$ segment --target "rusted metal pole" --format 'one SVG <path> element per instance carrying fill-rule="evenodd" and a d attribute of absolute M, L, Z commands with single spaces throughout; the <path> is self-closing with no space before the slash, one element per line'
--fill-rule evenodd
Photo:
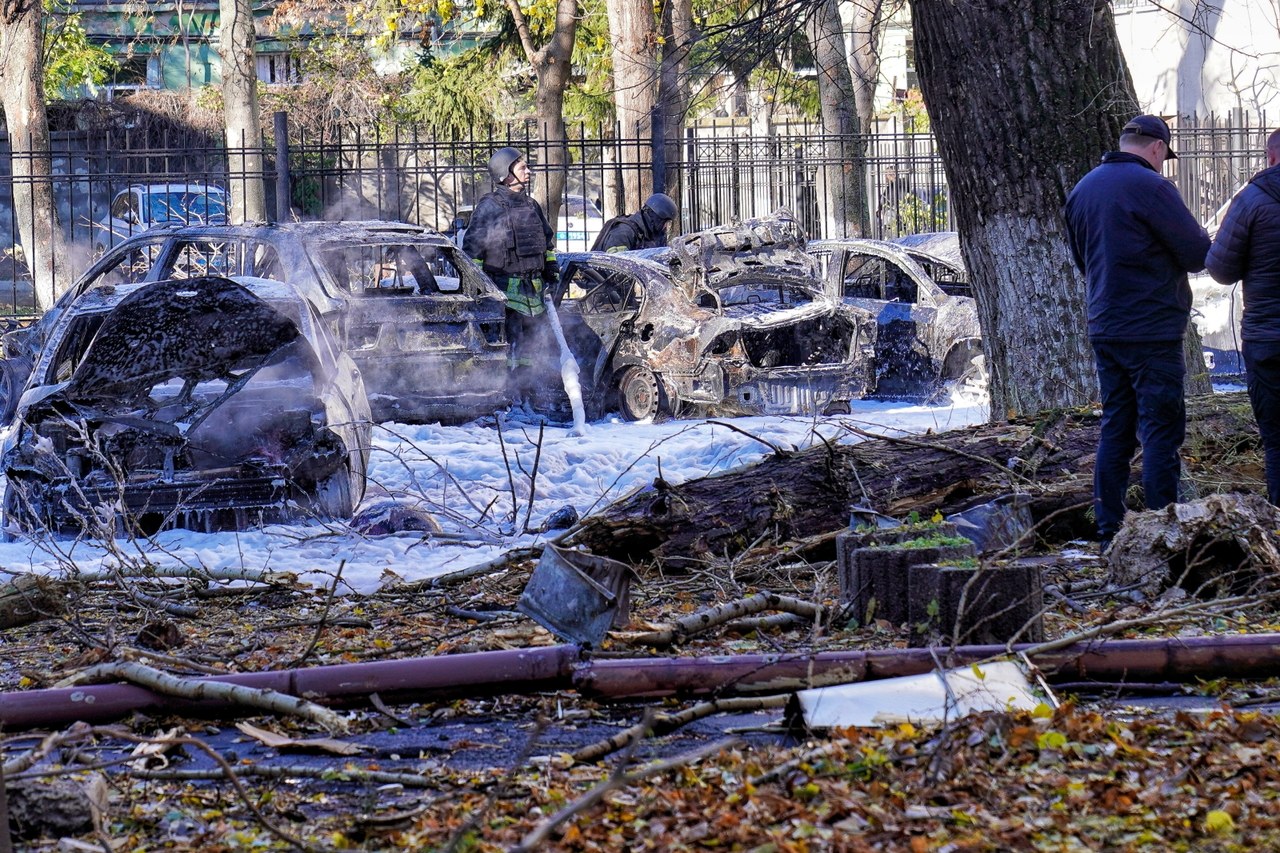
<path fill-rule="evenodd" d="M 674 696 L 729 695 L 774 692 L 919 674 L 936 668 L 935 653 L 944 666 L 958 666 L 1008 655 L 1004 645 L 980 645 L 942 649 L 917 648 L 787 655 L 750 655 L 707 658 L 656 658 L 596 661 L 578 668 L 573 686 L 587 696 L 606 699 Z M 1139 640 L 1110 640 L 1069 646 L 1063 649 L 1033 654 L 1031 659 L 1049 680 L 1113 682 L 1166 680 L 1180 681 L 1202 676 L 1236 678 L 1262 678 L 1280 675 L 1280 634 Z M 1013 652 L 1032 652 L 1035 644 L 1013 645 Z"/>
<path fill-rule="evenodd" d="M 547 691 L 570 687 L 573 666 L 580 658 L 577 646 L 560 645 L 540 648 L 453 655 L 249 673 L 196 679 L 278 691 L 332 705 L 364 704 L 372 693 L 389 702 Z M 155 711 L 200 716 L 249 715 L 254 709 L 216 701 L 188 700 L 165 696 L 135 685 L 112 684 L 0 694 L 0 728 L 15 729 L 68 724 L 77 721 L 95 723 L 118 719 L 136 711 Z"/>
<path fill-rule="evenodd" d="M 212 677 L 206 680 L 270 689 L 331 705 L 361 704 L 374 692 L 388 702 L 576 689 L 586 696 L 607 700 L 670 696 L 747 695 L 918 674 L 936 667 L 935 653 L 944 666 L 957 666 L 1007 655 L 1007 648 L 999 645 L 967 646 L 950 649 L 900 649 L 794 654 L 584 660 L 578 646 L 561 646 L 420 658 Z M 1161 639 L 1097 641 L 1030 655 L 1033 662 L 1053 681 L 1113 683 L 1187 680 L 1198 677 L 1265 678 L 1280 675 L 1280 634 Z M 154 711 L 201 716 L 227 716 L 256 713 L 253 709 L 216 702 L 173 699 L 136 686 L 118 684 L 0 694 L 0 727 L 10 730 L 117 719 L 135 711 Z M 1033 652 L 1035 645 L 1014 645 L 1013 652 Z"/>

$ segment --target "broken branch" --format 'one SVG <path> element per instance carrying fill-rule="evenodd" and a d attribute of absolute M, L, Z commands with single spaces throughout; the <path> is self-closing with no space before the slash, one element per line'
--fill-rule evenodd
<path fill-rule="evenodd" d="M 91 667 L 59 683 L 59 688 L 115 680 L 123 680 L 152 690 L 158 693 L 193 700 L 214 700 L 261 709 L 268 712 L 298 716 L 321 725 L 332 733 L 345 733 L 348 728 L 346 720 L 338 714 L 315 703 L 275 691 L 219 682 L 183 678 L 137 663 L 112 662 Z"/>
<path fill-rule="evenodd" d="M 631 642 L 653 646 L 666 646 L 674 644 L 719 625 L 766 610 L 778 610 L 810 620 L 820 620 L 826 610 L 820 605 L 790 597 L 767 592 L 761 592 L 751 596 L 712 607 L 681 618 L 658 630 L 631 637 Z"/>
<path fill-rule="evenodd" d="M 519 844 L 512 848 L 511 853 L 530 853 L 546 841 L 554 830 L 564 823 L 601 802 L 607 793 L 661 773 L 694 763 L 742 743 L 740 739 L 730 738 L 718 741 L 672 758 L 652 763 L 638 770 L 626 773 L 616 773 L 541 823 L 526 835 Z"/>
<path fill-rule="evenodd" d="M 674 714 L 659 714 L 651 721 L 645 720 L 609 738 L 578 750 L 572 756 L 575 763 L 586 763 L 598 760 L 611 753 L 629 746 L 638 740 L 650 735 L 657 736 L 667 734 L 690 723 L 718 713 L 754 711 L 785 707 L 790 698 L 790 694 L 773 696 L 724 698 L 701 703 Z"/>

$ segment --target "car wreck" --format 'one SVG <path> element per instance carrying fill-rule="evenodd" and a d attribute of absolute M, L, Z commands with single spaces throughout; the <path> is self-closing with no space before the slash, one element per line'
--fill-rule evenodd
<path fill-rule="evenodd" d="M 268 280 L 203 276 L 189 279 L 93 286 L 60 311 L 17 407 L 17 421 L 5 438 L 2 460 L 7 482 L 4 500 L 6 530 L 102 536 L 145 535 L 175 526 L 211 532 L 307 516 L 348 519 L 364 492 L 371 431 L 369 406 L 358 368 L 334 344 L 313 304 L 289 284 Z"/>
<path fill-rule="evenodd" d="M 847 411 L 848 401 L 861 397 L 868 389 L 875 319 L 865 310 L 842 305 L 824 290 L 815 259 L 804 252 L 804 231 L 788 213 L 676 237 L 668 248 L 615 253 L 594 252 L 561 254 L 562 281 L 568 291 L 559 311 L 566 338 L 580 366 L 589 406 L 596 414 L 614 406 L 625 419 L 637 420 L 692 411 L 740 414 L 793 414 Z"/>
<path fill-rule="evenodd" d="M 934 400 L 948 383 L 985 384 L 986 376 L 977 309 L 960 254 L 957 234 L 947 233 L 916 235 L 892 242 L 864 239 L 822 240 L 809 243 L 809 252 L 817 259 L 831 292 L 838 294 L 845 304 L 870 312 L 875 318 L 874 371 L 868 394 L 888 398 Z"/>
<path fill-rule="evenodd" d="M 144 232 L 107 251 L 36 325 L 4 336 L 5 361 L 0 391 L 20 387 L 63 310 L 81 294 L 100 286 L 217 275 L 287 282 L 315 306 L 334 341 L 353 358 L 362 373 L 375 419 L 411 422 L 460 422 L 492 411 L 507 404 L 507 344 L 504 325 L 505 297 L 448 238 L 427 229 L 402 223 L 369 221 L 365 222 L 296 222 L 273 224 L 161 226 Z M 10 393 L 0 414 L 11 418 L 15 401 Z"/>

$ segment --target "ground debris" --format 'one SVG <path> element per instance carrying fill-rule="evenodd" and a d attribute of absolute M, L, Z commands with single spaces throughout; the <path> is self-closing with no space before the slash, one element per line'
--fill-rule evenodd
<path fill-rule="evenodd" d="M 1280 511 L 1261 496 L 1249 494 L 1216 494 L 1190 502 L 1171 505 L 1163 509 L 1129 514 L 1113 542 L 1108 559 L 1111 581 L 1116 587 L 1135 588 L 1152 599 L 1176 587 L 1201 597 L 1243 594 L 1248 591 L 1274 587 L 1280 577 Z"/>

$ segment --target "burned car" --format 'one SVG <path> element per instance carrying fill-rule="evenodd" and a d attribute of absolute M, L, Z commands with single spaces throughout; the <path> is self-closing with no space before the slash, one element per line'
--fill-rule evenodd
<path fill-rule="evenodd" d="M 614 253 L 593 252 L 561 254 L 562 284 L 568 290 L 559 312 L 566 338 L 579 364 L 589 406 L 598 412 L 615 405 L 624 418 L 636 420 L 693 409 L 744 414 L 789 414 L 843 411 L 867 390 L 874 320 L 865 310 L 843 306 L 824 291 L 815 260 L 804 252 L 804 233 L 788 213 L 680 236 L 667 248 Z"/>
<path fill-rule="evenodd" d="M 370 222 L 295 222 L 274 224 L 163 226 L 148 230 L 107 251 L 35 326 L 4 336 L 6 362 L 0 380 L 0 392 L 20 385 L 64 307 L 93 287 L 209 275 L 243 276 L 290 283 L 318 308 L 331 337 L 354 359 L 364 378 L 375 419 L 412 422 L 465 421 L 507 404 L 507 344 L 504 325 L 505 297 L 451 241 L 427 229 L 402 223 Z M 12 395 L 0 413 L 12 416 Z"/>
<path fill-rule="evenodd" d="M 305 515 L 347 519 L 364 493 L 371 427 L 369 406 L 360 374 L 351 358 L 336 348 L 315 305 L 291 285 L 266 279 L 202 276 L 189 279 L 94 285 L 58 313 L 17 408 L 16 422 L 6 435 L 3 453 L 6 529 L 97 535 L 145 535 L 165 528 L 233 529 Z"/>
<path fill-rule="evenodd" d="M 984 384 L 986 376 L 976 304 L 972 297 L 955 233 L 916 235 L 892 242 L 864 239 L 822 240 L 809 243 L 809 251 L 818 261 L 831 292 L 839 294 L 845 304 L 871 312 L 876 318 L 874 373 L 870 393 L 878 397 L 933 400 L 949 381 L 976 385 Z"/>

